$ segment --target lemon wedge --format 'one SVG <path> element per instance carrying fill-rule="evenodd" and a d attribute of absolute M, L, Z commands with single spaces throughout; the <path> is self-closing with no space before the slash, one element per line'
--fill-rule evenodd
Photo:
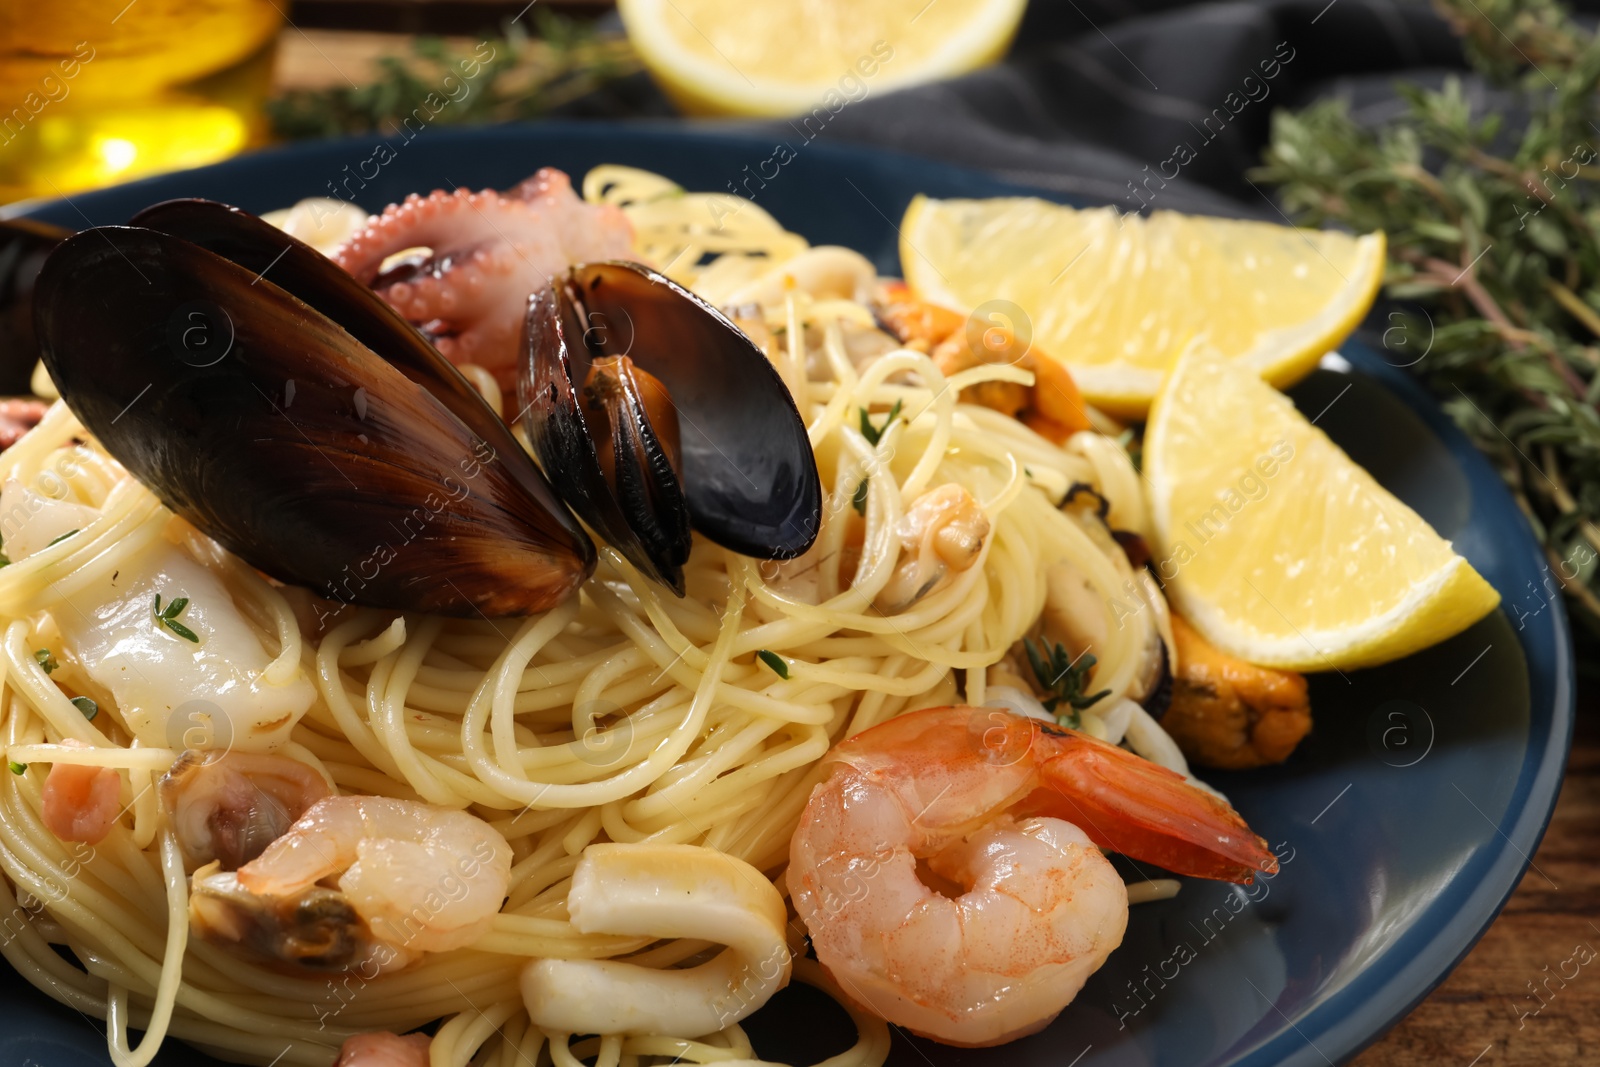
<path fill-rule="evenodd" d="M 1244 366 L 1196 344 L 1178 360 L 1154 402 L 1142 453 L 1159 547 L 1155 565 L 1175 606 L 1215 645 L 1252 663 L 1301 670 L 1352 669 L 1397 659 L 1454 635 L 1488 613 L 1499 601 L 1498 593 L 1413 510 L 1380 486 L 1282 395 Z"/>
<path fill-rule="evenodd" d="M 1374 299 L 1385 269 L 1383 234 L 1359 236 L 1157 211 L 1147 218 L 1107 208 L 1074 209 L 1031 198 L 939 201 L 920 196 L 911 202 L 901 226 L 901 263 L 908 284 L 925 300 L 969 311 L 994 299 L 1012 302 L 1029 318 L 1034 347 L 1064 363 L 1088 401 L 1121 417 L 1142 418 L 1172 362 L 1196 338 L 1282 387 L 1304 375 L 1363 319 Z"/>
<path fill-rule="evenodd" d="M 694 115 L 809 116 L 799 133 L 809 141 L 847 104 L 890 89 L 965 73 L 1000 58 L 1008 49 L 1027 0 L 717 0 L 619 0 L 618 9 L 632 45 L 659 85 L 680 109 Z"/>

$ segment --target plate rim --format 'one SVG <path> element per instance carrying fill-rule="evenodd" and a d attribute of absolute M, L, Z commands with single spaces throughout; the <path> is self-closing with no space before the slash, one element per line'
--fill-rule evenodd
<path fill-rule="evenodd" d="M 1327 1064 L 1327 1055 L 1301 1031 L 1324 1014 L 1331 1015 L 1319 1032 L 1338 1042 L 1332 1054 L 1337 1062 L 1347 1062 L 1382 1038 L 1447 979 L 1493 925 L 1529 870 L 1555 810 L 1571 749 L 1575 721 L 1576 667 L 1570 622 L 1564 599 L 1557 596 L 1545 627 L 1551 634 L 1550 714 L 1543 745 L 1535 751 L 1539 688 L 1532 633 L 1517 638 L 1528 668 L 1530 730 L 1518 779 L 1506 808 L 1512 824 L 1509 834 L 1503 822 L 1496 822 L 1497 849 L 1486 873 L 1457 912 L 1430 933 L 1420 951 L 1398 963 L 1382 980 L 1373 975 L 1374 964 L 1394 953 L 1399 940 L 1332 997 L 1307 1013 L 1300 1025 L 1247 1053 L 1229 1067 L 1316 1067 Z M 1394 396 L 1425 424 L 1461 467 L 1475 492 L 1488 484 L 1509 509 L 1523 551 L 1539 568 L 1549 568 L 1528 518 L 1515 503 L 1499 474 L 1420 382 L 1353 336 L 1335 350 L 1355 368 Z M 1393 1010 L 1385 1007 L 1384 995 L 1392 991 L 1399 998 Z M 1459 948 L 1443 947 L 1449 935 L 1461 938 Z M 1375 1028 L 1358 1025 L 1361 1019 L 1379 1019 Z M 1339 1014 L 1345 1000 L 1358 1001 Z"/>
<path fill-rule="evenodd" d="M 1310 1009 L 1301 1020 L 1263 1043 L 1223 1052 L 1230 1067 L 1316 1067 L 1329 1061 L 1346 1062 L 1379 1040 L 1450 976 L 1497 919 L 1529 869 L 1553 815 L 1570 753 L 1575 719 L 1575 663 L 1571 629 L 1564 601 L 1558 596 L 1542 625 L 1517 634 L 1527 665 L 1530 731 L 1517 781 L 1500 822 L 1489 867 L 1460 909 L 1431 931 L 1407 931 L 1427 939 L 1410 958 L 1392 959 L 1399 941 L 1374 958 L 1339 991 Z M 1472 444 L 1420 382 L 1353 337 L 1336 348 L 1354 370 L 1371 379 L 1419 418 L 1465 473 L 1475 492 L 1492 485 L 1492 502 L 1511 508 L 1518 553 L 1538 568 L 1549 569 L 1533 528 L 1486 457 Z M 610 141 L 627 140 L 683 149 L 699 143 L 763 154 L 771 150 L 772 136 L 657 120 L 596 121 L 545 120 L 430 131 L 430 139 L 451 143 L 558 140 L 589 142 L 597 151 Z M 156 188 L 168 192 L 173 182 L 198 177 L 228 181 L 268 164 L 355 152 L 385 141 L 377 135 L 362 135 L 273 146 L 202 167 L 156 175 L 67 197 L 21 201 L 0 208 L 0 218 L 78 215 L 87 218 L 77 200 L 96 202 Z M 843 169 L 908 171 L 953 185 L 972 187 L 978 196 L 1033 195 L 1056 203 L 1099 204 L 1097 198 L 1066 195 L 1006 179 L 983 170 L 880 147 L 808 141 L 805 151 Z M 1539 702 L 1541 679 L 1535 660 L 1548 661 L 1548 700 Z M 1532 727 L 1544 723 L 1543 745 Z M 1391 962 L 1384 975 L 1374 974 L 1386 960 Z M 1549 655 L 1532 655 L 1541 645 Z"/>

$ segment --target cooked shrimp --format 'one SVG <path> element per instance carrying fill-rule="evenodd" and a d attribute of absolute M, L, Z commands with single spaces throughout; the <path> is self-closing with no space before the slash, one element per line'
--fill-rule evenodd
<path fill-rule="evenodd" d="M 465 812 L 412 801 L 366 796 L 341 796 L 317 801 L 259 856 L 230 874 L 214 864 L 195 872 L 190 918 L 198 932 L 215 941 L 238 944 L 269 958 L 306 967 L 342 970 L 371 962 L 381 969 L 402 965 L 421 953 L 446 951 L 469 945 L 486 931 L 502 905 L 510 880 L 511 850 L 502 836 L 485 822 Z"/>
<path fill-rule="evenodd" d="M 42 790 L 42 818 L 47 828 L 61 840 L 98 844 L 106 837 L 123 809 L 120 798 L 122 781 L 120 773 L 113 768 L 61 763 L 56 763 L 51 768 Z M 82 742 L 69 738 L 60 743 L 65 746 L 85 747 Z"/>
<path fill-rule="evenodd" d="M 877 597 L 877 604 L 885 613 L 904 610 L 942 585 L 954 574 L 966 570 L 977 561 L 990 530 L 990 522 L 980 506 L 966 489 L 954 483 L 947 483 L 923 494 L 914 500 L 901 520 L 897 530 L 904 556 L 894 575 Z"/>
<path fill-rule="evenodd" d="M 311 767 L 294 759 L 271 755 L 190 751 L 181 756 L 159 782 L 159 796 L 173 824 L 187 866 L 191 870 L 217 860 L 224 870 L 234 870 L 256 858 L 314 803 L 330 794 L 326 781 Z"/>
<path fill-rule="evenodd" d="M 346 1040 L 333 1067 L 428 1067 L 430 1060 L 429 1049 L 432 1041 L 428 1035 L 417 1033 L 400 1036 L 388 1031 L 376 1031 L 354 1035 Z"/>
<path fill-rule="evenodd" d="M 849 997 L 885 1019 L 942 1042 L 965 1046 L 991 1046 L 1038 1030 L 1052 1021 L 1120 942 L 1126 923 L 1126 888 L 1095 845 L 1184 874 L 1248 882 L 1254 871 L 1276 872 L 1276 859 L 1226 803 L 1159 766 L 1082 734 L 992 708 L 946 707 L 907 713 L 843 742 L 828 755 L 832 775 L 813 791 L 792 841 L 787 880 L 797 912 L 808 928 L 817 957 Z"/>

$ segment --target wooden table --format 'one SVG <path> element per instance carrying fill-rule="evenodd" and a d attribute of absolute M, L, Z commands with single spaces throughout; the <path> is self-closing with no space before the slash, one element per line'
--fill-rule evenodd
<path fill-rule="evenodd" d="M 1565 782 L 1552 821 L 1528 871 L 1501 916 L 1452 975 L 1392 1031 L 1353 1062 L 1360 1067 L 1544 1067 L 1600 1064 L 1600 679 L 1580 681 L 1577 726 Z M 1595 959 L 1579 968 L 1574 952 L 1586 946 Z"/>
<path fill-rule="evenodd" d="M 1580 685 L 1578 728 L 1567 776 L 1552 823 L 1534 861 L 1542 875 L 1530 868 L 1501 917 L 1451 976 L 1391 1032 L 1352 1062 L 1361 1067 L 1559 1067 L 1570 1064 L 1600 1064 L 1600 956 L 1564 984 L 1558 974 L 1577 946 L 1587 945 L 1600 954 L 1600 678 Z M 286 30 L 280 45 L 277 80 L 284 86 L 325 86 L 364 76 L 377 56 L 401 48 L 401 39 L 387 34 Z M 1536 987 L 1545 1005 L 1530 997 Z"/>

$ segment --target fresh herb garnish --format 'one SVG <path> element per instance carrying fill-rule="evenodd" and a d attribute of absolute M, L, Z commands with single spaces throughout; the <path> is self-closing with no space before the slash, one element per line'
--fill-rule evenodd
<path fill-rule="evenodd" d="M 35 651 L 34 656 L 35 659 L 43 671 L 48 675 L 58 668 L 58 664 L 49 648 L 42 648 Z"/>
<path fill-rule="evenodd" d="M 1098 661 L 1092 654 L 1084 653 L 1075 661 L 1062 645 L 1041 640 L 1037 646 L 1031 639 L 1024 638 L 1024 647 L 1034 675 L 1048 695 L 1042 701 L 1044 709 L 1056 714 L 1061 724 L 1074 728 L 1081 725 L 1080 713 L 1110 694 L 1109 688 L 1088 696 L 1085 692 L 1089 681 L 1089 673 Z M 1064 704 L 1065 710 L 1056 710 Z"/>
<path fill-rule="evenodd" d="M 864 516 L 867 504 L 870 478 L 864 477 L 858 485 L 852 496 L 851 502 L 852 506 L 858 515 Z"/>
<path fill-rule="evenodd" d="M 874 426 L 870 420 L 867 409 L 863 407 L 859 409 L 860 419 L 860 432 L 872 446 L 876 447 L 883 436 L 900 413 L 902 408 L 902 401 L 897 399 L 891 408 L 882 426 Z"/>
<path fill-rule="evenodd" d="M 1387 233 L 1387 296 L 1400 303 L 1371 332 L 1389 364 L 1408 367 L 1441 398 L 1445 409 L 1495 462 L 1543 541 L 1550 568 L 1593 630 L 1600 631 L 1600 429 L 1595 406 L 1600 389 L 1600 124 L 1600 39 L 1550 0 L 1435 0 L 1434 7 L 1461 37 L 1472 66 L 1511 99 L 1508 107 L 1483 108 L 1478 91 L 1451 77 L 1436 91 L 1401 83 L 1405 109 L 1375 128 L 1356 120 L 1342 102 L 1326 101 L 1301 110 L 1276 112 L 1264 167 L 1252 176 L 1279 186 L 1284 207 L 1299 223 Z M 1536 591 L 1507 606 L 1520 619 L 1543 608 L 1544 592 Z M 1512 130 L 1502 121 L 1508 112 L 1524 116 Z"/>
<path fill-rule="evenodd" d="M 71 703 L 83 714 L 86 720 L 92 721 L 98 713 L 98 704 L 92 699 L 85 696 L 79 696 L 71 699 Z"/>
<path fill-rule="evenodd" d="M 757 657 L 781 678 L 787 680 L 790 676 L 789 666 L 784 659 L 770 650 L 762 649 L 756 653 Z"/>
<path fill-rule="evenodd" d="M 177 619 L 187 607 L 190 600 L 186 597 L 179 597 L 172 600 L 163 611 L 161 594 L 157 593 L 154 598 L 153 615 L 157 623 L 176 635 L 188 641 L 198 643 L 199 637 L 189 628 Z"/>
<path fill-rule="evenodd" d="M 413 42 L 411 56 L 380 57 L 375 80 L 360 86 L 291 90 L 267 103 L 267 112 L 277 134 L 290 138 L 325 137 L 376 132 L 409 140 L 421 128 L 537 118 L 639 70 L 639 61 L 626 39 L 619 34 L 598 34 L 588 24 L 550 13 L 541 6 L 532 9 L 533 34 L 515 21 L 506 27 L 506 36 L 482 40 L 472 51 L 451 48 L 440 37 L 422 37 Z"/>
<path fill-rule="evenodd" d="M 9 761 L 9 767 L 12 773 L 16 775 L 23 775 L 27 770 L 29 765 L 15 761 Z"/>
<path fill-rule="evenodd" d="M 56 537 L 47 544 L 47 548 L 55 545 L 80 532 L 79 529 L 74 529 Z"/>

